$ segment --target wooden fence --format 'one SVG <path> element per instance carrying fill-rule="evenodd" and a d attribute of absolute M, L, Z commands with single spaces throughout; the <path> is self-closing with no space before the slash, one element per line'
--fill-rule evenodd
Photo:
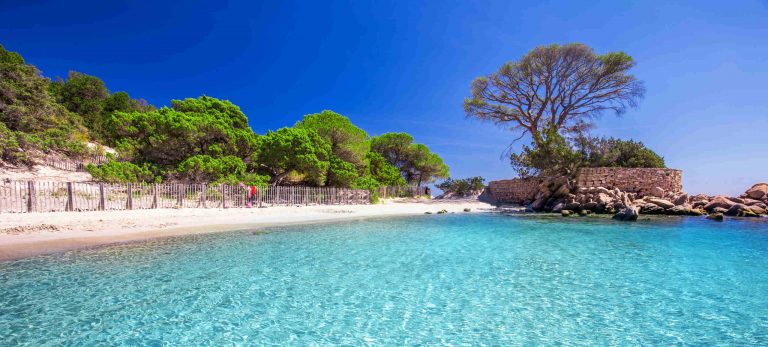
<path fill-rule="evenodd" d="M 262 207 L 284 205 L 319 205 L 364 204 L 370 203 L 370 192 L 365 190 L 339 188 L 295 187 L 272 186 L 256 188 L 256 194 L 251 194 L 250 187 L 242 186 L 191 184 L 109 184 L 93 182 L 77 182 L 5 181 L 0 183 L 0 213 L 125 210 L 168 208 L 227 208 Z"/>
<path fill-rule="evenodd" d="M 85 158 L 82 160 L 77 160 L 65 159 L 54 157 L 46 157 L 44 161 L 45 165 L 53 167 L 61 170 L 79 172 L 86 172 L 85 166 L 91 163 L 97 165 L 103 164 L 107 162 L 107 156 L 91 156 Z"/>
<path fill-rule="evenodd" d="M 429 195 L 427 192 L 428 187 L 402 186 L 385 186 L 377 188 L 377 193 L 380 198 L 394 198 L 413 197 L 417 197 Z"/>

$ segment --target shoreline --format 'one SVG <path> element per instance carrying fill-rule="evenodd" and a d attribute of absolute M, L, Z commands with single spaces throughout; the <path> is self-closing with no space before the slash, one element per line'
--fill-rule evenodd
<path fill-rule="evenodd" d="M 94 212 L 67 212 L 3 214 L 0 223 L 0 262 L 7 262 L 45 254 L 60 253 L 80 249 L 103 247 L 118 244 L 144 241 L 159 238 L 230 231 L 277 226 L 341 221 L 362 218 L 413 215 L 420 215 L 445 209 L 449 212 L 466 213 L 463 208 L 470 208 L 472 213 L 491 211 L 495 206 L 474 200 L 428 200 L 409 199 L 405 200 L 393 200 L 373 205 L 328 205 L 306 206 L 279 206 L 263 208 L 241 209 L 169 209 Z"/>

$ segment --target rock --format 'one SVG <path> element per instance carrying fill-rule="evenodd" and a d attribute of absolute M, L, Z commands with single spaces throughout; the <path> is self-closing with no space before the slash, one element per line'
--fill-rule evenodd
<path fill-rule="evenodd" d="M 612 198 L 610 194 L 601 192 L 597 194 L 597 199 L 596 199 L 599 204 L 604 204 L 606 205 L 612 203 L 614 199 Z"/>
<path fill-rule="evenodd" d="M 695 201 L 692 206 L 694 208 L 702 208 L 709 202 L 707 201 Z"/>
<path fill-rule="evenodd" d="M 695 216 L 699 216 L 703 215 L 703 211 L 699 209 L 694 209 L 692 208 L 688 205 L 684 205 L 680 206 L 675 206 L 671 208 L 666 211 L 668 214 L 676 215 Z"/>
<path fill-rule="evenodd" d="M 562 210 L 561 212 L 561 216 L 566 217 L 570 216 L 574 213 L 572 211 L 568 210 Z"/>
<path fill-rule="evenodd" d="M 626 203 L 620 202 L 615 202 L 612 206 L 612 208 L 618 211 L 620 211 L 628 206 L 628 205 L 624 204 Z"/>
<path fill-rule="evenodd" d="M 735 204 L 734 202 L 722 196 L 718 196 L 714 198 L 711 201 L 703 207 L 703 209 L 709 212 L 711 212 L 716 208 L 721 208 L 728 209 Z"/>
<path fill-rule="evenodd" d="M 652 203 L 647 203 L 643 205 L 642 205 L 639 211 L 643 214 L 661 214 L 664 212 L 664 208 Z"/>
<path fill-rule="evenodd" d="M 687 203 L 689 198 L 689 195 L 685 193 L 684 193 L 679 196 L 673 201 L 674 205 L 683 205 Z"/>
<path fill-rule="evenodd" d="M 444 209 L 439 211 L 438 210 L 437 214 L 444 214 L 448 213 L 448 211 Z"/>
<path fill-rule="evenodd" d="M 581 204 L 577 202 L 569 202 L 571 203 L 567 203 L 564 208 L 565 209 L 573 211 L 581 210 Z"/>
<path fill-rule="evenodd" d="M 752 186 L 752 187 L 747 190 L 745 194 L 749 197 L 755 199 L 760 199 L 766 196 L 768 196 L 768 183 L 759 183 Z"/>
<path fill-rule="evenodd" d="M 557 213 L 561 212 L 565 207 L 565 204 L 561 202 L 561 203 L 556 204 L 552 209 L 552 212 Z"/>
<path fill-rule="evenodd" d="M 723 214 L 718 212 L 719 213 L 714 213 L 707 216 L 706 218 L 711 220 L 718 221 L 722 221 L 724 220 L 724 216 Z"/>
<path fill-rule="evenodd" d="M 729 197 L 728 199 L 733 202 L 735 203 L 744 204 L 746 201 L 744 199 L 737 197 Z"/>
<path fill-rule="evenodd" d="M 463 211 L 466 212 L 471 212 L 471 209 L 469 208 L 464 208 Z"/>
<path fill-rule="evenodd" d="M 664 189 L 663 189 L 659 187 L 655 187 L 653 188 L 652 188 L 649 195 L 660 198 L 664 196 L 665 192 Z"/>
<path fill-rule="evenodd" d="M 708 196 L 704 194 L 696 194 L 698 195 L 691 196 L 689 200 L 691 202 L 705 202 L 705 203 L 709 202 L 710 199 L 709 196 Z"/>
<path fill-rule="evenodd" d="M 433 212 L 428 212 L 430 211 L 426 212 L 423 214 L 431 215 L 432 213 Z"/>
<path fill-rule="evenodd" d="M 587 210 L 593 210 L 597 208 L 597 202 L 592 201 L 582 205 L 582 209 Z"/>
<path fill-rule="evenodd" d="M 754 212 L 747 206 L 743 204 L 738 204 L 738 203 L 733 205 L 729 208 L 725 214 L 729 216 L 750 217 L 757 217 L 758 215 Z"/>
<path fill-rule="evenodd" d="M 535 211 L 539 211 L 543 208 L 546 203 L 547 199 L 547 197 L 539 197 L 530 205 L 531 209 Z"/>
<path fill-rule="evenodd" d="M 634 207 L 627 207 L 614 215 L 613 218 L 614 219 L 622 221 L 636 221 L 640 213 L 638 208 Z"/>
<path fill-rule="evenodd" d="M 591 211 L 584 209 L 583 209 L 578 212 L 579 216 L 585 216 L 591 213 Z"/>
<path fill-rule="evenodd" d="M 676 205 L 671 202 L 667 200 L 656 198 L 651 198 L 650 200 L 649 198 L 649 202 L 654 204 L 662 208 L 667 209 L 674 207 Z"/>
<path fill-rule="evenodd" d="M 757 215 L 767 214 L 766 213 L 766 209 L 756 205 L 751 205 L 753 206 L 748 206 L 748 207 L 751 211 Z"/>
<path fill-rule="evenodd" d="M 566 182 L 558 187 L 559 188 L 553 192 L 552 197 L 564 197 L 568 195 L 570 193 L 571 189 L 570 185 Z"/>
<path fill-rule="evenodd" d="M 597 187 L 595 190 L 596 193 L 601 194 L 610 195 L 608 196 L 613 195 L 611 191 L 603 187 Z"/>
<path fill-rule="evenodd" d="M 720 213 L 725 214 L 728 210 L 729 209 L 718 207 L 717 207 L 713 209 L 712 213 Z"/>

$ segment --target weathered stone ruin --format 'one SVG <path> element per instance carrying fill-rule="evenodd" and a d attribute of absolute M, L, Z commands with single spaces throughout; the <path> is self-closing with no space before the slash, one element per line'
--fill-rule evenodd
<path fill-rule="evenodd" d="M 711 196 L 700 194 L 691 196 L 682 191 L 682 171 L 674 169 L 640 168 L 583 168 L 574 179 L 570 181 L 567 177 L 514 179 L 489 182 L 488 190 L 484 194 L 490 200 L 500 203 L 511 203 L 526 206 L 532 211 L 560 213 L 565 216 L 577 214 L 604 213 L 615 214 L 615 220 L 636 220 L 639 214 L 692 215 L 716 214 L 749 217 L 762 215 L 768 213 L 768 184 L 760 183 L 753 186 L 739 197 Z"/>

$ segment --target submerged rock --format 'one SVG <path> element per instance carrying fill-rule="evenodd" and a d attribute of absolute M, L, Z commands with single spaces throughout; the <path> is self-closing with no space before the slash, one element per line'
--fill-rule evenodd
<path fill-rule="evenodd" d="M 723 221 L 724 219 L 724 215 L 721 213 L 717 212 L 709 215 L 705 218 L 716 221 Z"/>
<path fill-rule="evenodd" d="M 625 221 L 636 221 L 638 218 L 640 213 L 638 208 L 636 207 L 627 207 L 615 214 L 612 218 L 616 220 Z"/>

